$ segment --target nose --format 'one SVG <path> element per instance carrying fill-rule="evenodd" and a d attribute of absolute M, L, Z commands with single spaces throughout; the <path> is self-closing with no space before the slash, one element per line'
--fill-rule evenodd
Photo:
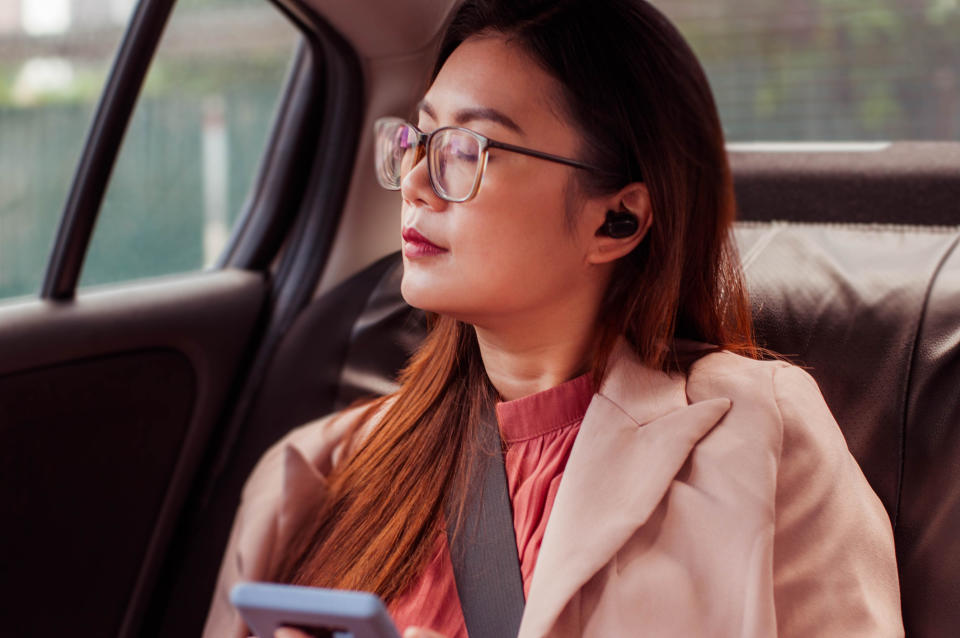
<path fill-rule="evenodd" d="M 401 193 L 404 203 L 416 207 L 426 207 L 432 210 L 440 212 L 446 209 L 448 202 L 438 196 L 432 187 L 429 175 L 426 157 L 424 155 L 401 180 Z"/>

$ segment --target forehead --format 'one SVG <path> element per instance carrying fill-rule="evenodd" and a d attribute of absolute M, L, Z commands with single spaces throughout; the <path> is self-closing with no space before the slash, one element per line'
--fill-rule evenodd
<path fill-rule="evenodd" d="M 458 110 L 485 108 L 501 112 L 517 123 L 528 137 L 560 127 L 568 128 L 566 120 L 559 111 L 561 88 L 558 82 L 541 68 L 521 47 L 502 36 L 473 36 L 460 45 L 448 58 L 425 96 L 424 101 L 436 115 L 440 124 L 448 124 Z"/>

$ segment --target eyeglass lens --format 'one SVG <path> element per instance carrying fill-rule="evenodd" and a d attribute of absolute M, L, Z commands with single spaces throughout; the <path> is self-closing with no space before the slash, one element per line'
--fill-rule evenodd
<path fill-rule="evenodd" d="M 428 152 L 431 174 L 440 195 L 455 199 L 465 199 L 471 192 L 477 176 L 480 147 L 479 141 L 473 135 L 454 129 L 448 129 L 439 132 L 433 139 Z"/>
<path fill-rule="evenodd" d="M 465 200 L 472 192 L 478 175 L 481 150 L 481 141 L 469 133 L 455 129 L 439 130 L 430 140 L 427 157 L 434 190 L 444 199 Z M 377 127 L 377 175 L 382 187 L 393 189 L 398 189 L 402 180 L 420 159 L 421 152 L 418 147 L 416 131 L 402 121 L 392 120 Z"/>

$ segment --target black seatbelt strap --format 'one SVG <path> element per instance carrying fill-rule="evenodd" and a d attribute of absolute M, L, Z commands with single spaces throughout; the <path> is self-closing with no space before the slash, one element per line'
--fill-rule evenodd
<path fill-rule="evenodd" d="M 456 584 L 469 638 L 511 638 L 517 636 L 525 603 L 515 534 L 500 435 L 494 407 L 491 403 L 481 422 L 479 448 L 473 459 L 473 478 L 468 488 L 463 525 L 459 533 L 453 534 L 456 513 L 450 504 L 447 508 L 448 534 Z"/>

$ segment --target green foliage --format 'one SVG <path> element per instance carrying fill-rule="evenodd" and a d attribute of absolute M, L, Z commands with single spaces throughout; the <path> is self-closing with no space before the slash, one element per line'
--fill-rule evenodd
<path fill-rule="evenodd" d="M 150 70 L 118 157 L 84 266 L 81 285 L 106 283 L 201 269 L 204 264 L 204 198 L 202 137 L 204 113 L 211 99 L 223 104 L 223 118 L 228 144 L 227 224 L 232 223 L 241 211 L 262 151 L 274 109 L 294 48 L 297 32 L 272 10 L 242 17 L 241 24 L 269 35 L 265 43 L 244 44 L 241 52 L 193 45 L 189 28 L 196 24 L 216 24 L 230 36 L 232 27 L 218 22 L 226 13 L 212 7 L 265 7 L 265 0 L 181 0 Z M 74 61 L 70 85 L 62 90 L 44 90 L 26 98 L 15 89 L 24 59 L 0 60 L 0 300 L 38 291 L 53 238 L 92 115 L 108 71 L 114 43 L 105 42 L 100 59 L 88 56 Z"/>
<path fill-rule="evenodd" d="M 701 58 L 712 82 L 729 140 L 878 139 L 957 139 L 960 135 L 960 113 L 947 107 L 960 98 L 960 0 L 716 0 L 708 6 L 686 0 L 664 0 L 657 4 L 675 20 Z"/>

